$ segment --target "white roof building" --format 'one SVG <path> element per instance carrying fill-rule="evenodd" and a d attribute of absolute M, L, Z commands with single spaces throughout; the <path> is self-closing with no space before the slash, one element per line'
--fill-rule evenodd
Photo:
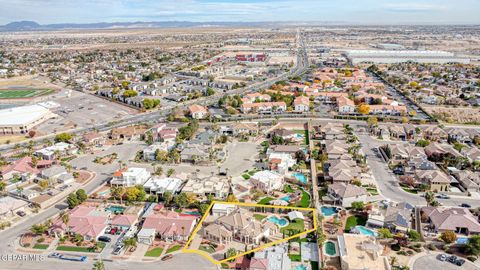
<path fill-rule="evenodd" d="M 150 193 L 163 194 L 168 191 L 174 194 L 180 191 L 181 186 L 183 182 L 183 181 L 177 178 L 153 176 L 144 184 L 144 189 Z"/>
<path fill-rule="evenodd" d="M 430 63 L 438 63 L 442 64 L 451 63 L 459 63 L 468 64 L 471 59 L 455 56 L 454 53 L 442 51 L 397 50 L 350 50 L 346 52 L 347 58 L 355 65 L 361 63 L 398 63 L 407 62 Z"/>
<path fill-rule="evenodd" d="M 46 108 L 42 106 L 36 105 L 30 105 L 28 106 L 24 106 L 16 107 L 5 109 L 0 110 L 0 134 L 26 134 L 31 129 L 37 125 L 51 118 L 54 118 L 56 115 Z"/>
<path fill-rule="evenodd" d="M 270 193 L 275 190 L 278 190 L 283 188 L 284 180 L 284 176 L 276 172 L 272 171 L 262 171 L 255 173 L 250 179 L 251 183 L 257 188 L 264 191 L 265 192 Z"/>
<path fill-rule="evenodd" d="M 126 171 L 122 172 L 120 176 L 114 176 L 111 181 L 111 184 L 115 186 L 123 186 L 128 187 L 138 185 L 143 185 L 150 177 L 150 172 L 149 172 L 144 168 L 128 168 Z"/>
<path fill-rule="evenodd" d="M 9 214 L 12 214 L 17 211 L 28 205 L 29 204 L 25 201 L 14 198 L 12 197 L 6 196 L 0 198 L 0 217 L 4 217 Z"/>

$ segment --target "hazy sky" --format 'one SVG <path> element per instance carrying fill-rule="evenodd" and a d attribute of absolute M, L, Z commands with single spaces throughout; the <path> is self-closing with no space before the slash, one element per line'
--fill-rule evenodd
<path fill-rule="evenodd" d="M 171 21 L 175 20 L 196 21 L 323 21 L 362 23 L 372 24 L 379 23 L 393 24 L 404 23 L 480 23 L 480 0 L 0 0 L 0 9 L 3 13 L 0 17 L 0 24 L 21 20 L 33 20 L 42 24 L 70 22 L 77 23 L 132 21 Z"/>

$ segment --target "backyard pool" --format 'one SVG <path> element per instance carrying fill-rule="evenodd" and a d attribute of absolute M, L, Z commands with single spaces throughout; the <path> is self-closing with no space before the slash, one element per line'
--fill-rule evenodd
<path fill-rule="evenodd" d="M 186 213 L 184 214 L 194 215 L 201 216 L 201 213 L 197 211 L 188 211 L 183 213 Z"/>
<path fill-rule="evenodd" d="M 267 218 L 267 220 L 278 225 L 280 227 L 285 227 L 288 223 L 288 221 L 287 220 L 283 218 L 279 218 L 275 216 L 271 216 Z"/>
<path fill-rule="evenodd" d="M 363 226 L 359 226 L 359 224 L 357 227 L 356 225 L 352 231 L 364 235 L 377 237 L 378 235 L 377 233 L 372 230 L 369 229 Z"/>
<path fill-rule="evenodd" d="M 109 211 L 113 213 L 122 213 L 124 212 L 126 208 L 122 206 L 119 206 L 111 205 L 105 208 L 106 211 Z"/>
<path fill-rule="evenodd" d="M 326 254 L 330 256 L 336 256 L 336 254 L 337 256 L 336 247 L 335 243 L 331 241 L 327 241 L 325 244 L 325 254 Z"/>
<path fill-rule="evenodd" d="M 281 200 L 288 202 L 290 201 L 290 196 L 288 195 L 289 196 L 282 197 Z"/>
<path fill-rule="evenodd" d="M 295 270 L 307 270 L 307 267 L 304 265 L 303 264 L 295 266 Z"/>
<path fill-rule="evenodd" d="M 302 173 L 300 173 L 296 172 L 298 173 L 293 173 L 293 175 L 296 179 L 304 184 L 308 183 L 307 182 L 307 179 L 305 175 Z"/>
<path fill-rule="evenodd" d="M 458 237 L 456 240 L 456 244 L 460 245 L 464 245 L 468 243 L 468 238 L 466 237 Z"/>
<path fill-rule="evenodd" d="M 336 207 L 321 207 L 321 211 L 324 216 L 327 217 L 331 216 L 337 213 L 338 212 Z"/>

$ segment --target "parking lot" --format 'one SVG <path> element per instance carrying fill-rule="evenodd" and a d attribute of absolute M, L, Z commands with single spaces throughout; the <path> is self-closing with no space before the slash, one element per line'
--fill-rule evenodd
<path fill-rule="evenodd" d="M 138 111 L 134 109 L 112 102 L 100 98 L 95 96 L 76 91 L 72 91 L 69 98 L 67 94 L 58 95 L 50 100 L 60 105 L 59 107 L 50 109 L 56 114 L 60 116 L 56 119 L 50 120 L 38 126 L 37 130 L 41 133 L 46 134 L 58 131 L 72 129 L 78 127 L 88 127 L 97 124 L 117 121 L 128 115 L 136 114 Z"/>
<path fill-rule="evenodd" d="M 480 267 L 467 260 L 461 267 L 446 261 L 441 261 L 437 258 L 438 254 L 437 252 L 436 254 L 432 254 L 421 257 L 415 260 L 413 264 L 413 270 L 429 270 L 433 269 L 444 270 L 456 270 L 460 269 L 465 270 L 476 270 L 480 269 Z"/>

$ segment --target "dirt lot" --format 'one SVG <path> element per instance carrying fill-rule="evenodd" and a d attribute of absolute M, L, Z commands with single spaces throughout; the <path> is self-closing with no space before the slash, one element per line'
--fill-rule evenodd
<path fill-rule="evenodd" d="M 466 124 L 475 123 L 480 124 L 480 108 L 470 107 L 460 107 L 454 108 L 456 107 L 434 106 L 423 106 L 427 111 L 433 115 L 438 117 L 441 120 L 450 123 L 457 123 Z"/>

